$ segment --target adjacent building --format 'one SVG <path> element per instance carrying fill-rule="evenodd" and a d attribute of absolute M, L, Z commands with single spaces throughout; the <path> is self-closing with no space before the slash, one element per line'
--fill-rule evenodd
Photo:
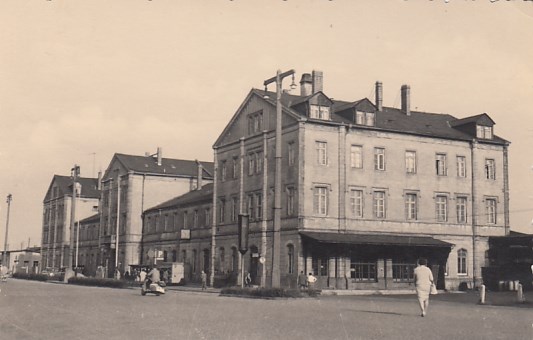
<path fill-rule="evenodd" d="M 67 266 L 67 258 L 69 254 L 70 240 L 70 231 L 72 207 L 73 179 L 68 176 L 54 175 L 43 201 L 43 216 L 41 249 L 42 261 L 42 269 L 49 268 L 58 269 Z M 78 191 L 75 214 L 75 221 L 82 220 L 96 213 L 98 210 L 100 195 L 97 178 L 77 178 L 78 186 Z"/>

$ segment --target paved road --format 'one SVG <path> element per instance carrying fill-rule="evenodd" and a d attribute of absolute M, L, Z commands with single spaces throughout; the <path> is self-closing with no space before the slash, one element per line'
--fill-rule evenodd
<path fill-rule="evenodd" d="M 172 291 L 163 296 L 141 296 L 138 289 L 116 289 L 85 287 L 18 280 L 11 280 L 0 285 L 0 339 L 292 339 L 487 339 L 533 339 L 533 308 L 487 306 L 438 300 L 431 303 L 429 315 L 424 318 L 420 317 L 415 299 L 405 297 L 363 296 L 323 297 L 315 299 L 262 300 L 227 297 L 204 293 Z"/>

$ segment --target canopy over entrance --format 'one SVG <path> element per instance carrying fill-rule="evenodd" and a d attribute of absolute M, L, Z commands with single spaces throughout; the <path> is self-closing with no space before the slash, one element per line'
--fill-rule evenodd
<path fill-rule="evenodd" d="M 374 234 L 354 234 L 346 233 L 324 232 L 300 232 L 301 235 L 319 243 L 351 244 L 358 245 L 378 245 L 401 246 L 439 247 L 442 248 L 451 248 L 453 244 L 430 237 L 418 236 L 392 235 Z"/>

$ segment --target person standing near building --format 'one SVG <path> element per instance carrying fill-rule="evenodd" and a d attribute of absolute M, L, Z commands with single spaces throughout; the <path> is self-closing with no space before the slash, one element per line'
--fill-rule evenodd
<path fill-rule="evenodd" d="M 421 316 L 423 317 L 426 315 L 429 303 L 429 298 L 431 287 L 434 283 L 433 275 L 431 271 L 427 266 L 427 260 L 424 258 L 420 258 L 418 261 L 418 265 L 414 272 L 414 280 L 415 282 L 417 295 L 421 311 Z"/>
<path fill-rule="evenodd" d="M 298 287 L 301 289 L 305 289 L 307 286 L 307 277 L 302 270 L 298 276 Z"/>
<path fill-rule="evenodd" d="M 202 290 L 206 290 L 207 275 L 206 274 L 202 269 L 201 274 L 201 278 Z"/>
<path fill-rule="evenodd" d="M 310 272 L 308 276 L 307 277 L 307 286 L 310 290 L 314 288 L 315 287 L 315 283 L 317 280 L 317 278 Z"/>

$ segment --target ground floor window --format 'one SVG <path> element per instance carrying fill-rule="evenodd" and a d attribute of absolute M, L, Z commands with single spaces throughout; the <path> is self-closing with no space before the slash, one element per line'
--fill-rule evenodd
<path fill-rule="evenodd" d="M 313 275 L 323 276 L 327 276 L 328 274 L 328 261 L 327 257 L 320 258 L 316 257 L 312 257 L 312 265 Z"/>
<path fill-rule="evenodd" d="M 467 250 L 465 249 L 459 249 L 457 253 L 457 273 L 460 275 L 467 275 Z"/>
<path fill-rule="evenodd" d="M 350 266 L 350 277 L 356 281 L 361 282 L 377 282 L 377 266 L 376 262 L 363 262 L 352 259 Z"/>
<path fill-rule="evenodd" d="M 414 279 L 414 268 L 417 266 L 414 264 L 402 262 L 393 262 L 392 265 L 393 282 L 412 282 Z"/>

